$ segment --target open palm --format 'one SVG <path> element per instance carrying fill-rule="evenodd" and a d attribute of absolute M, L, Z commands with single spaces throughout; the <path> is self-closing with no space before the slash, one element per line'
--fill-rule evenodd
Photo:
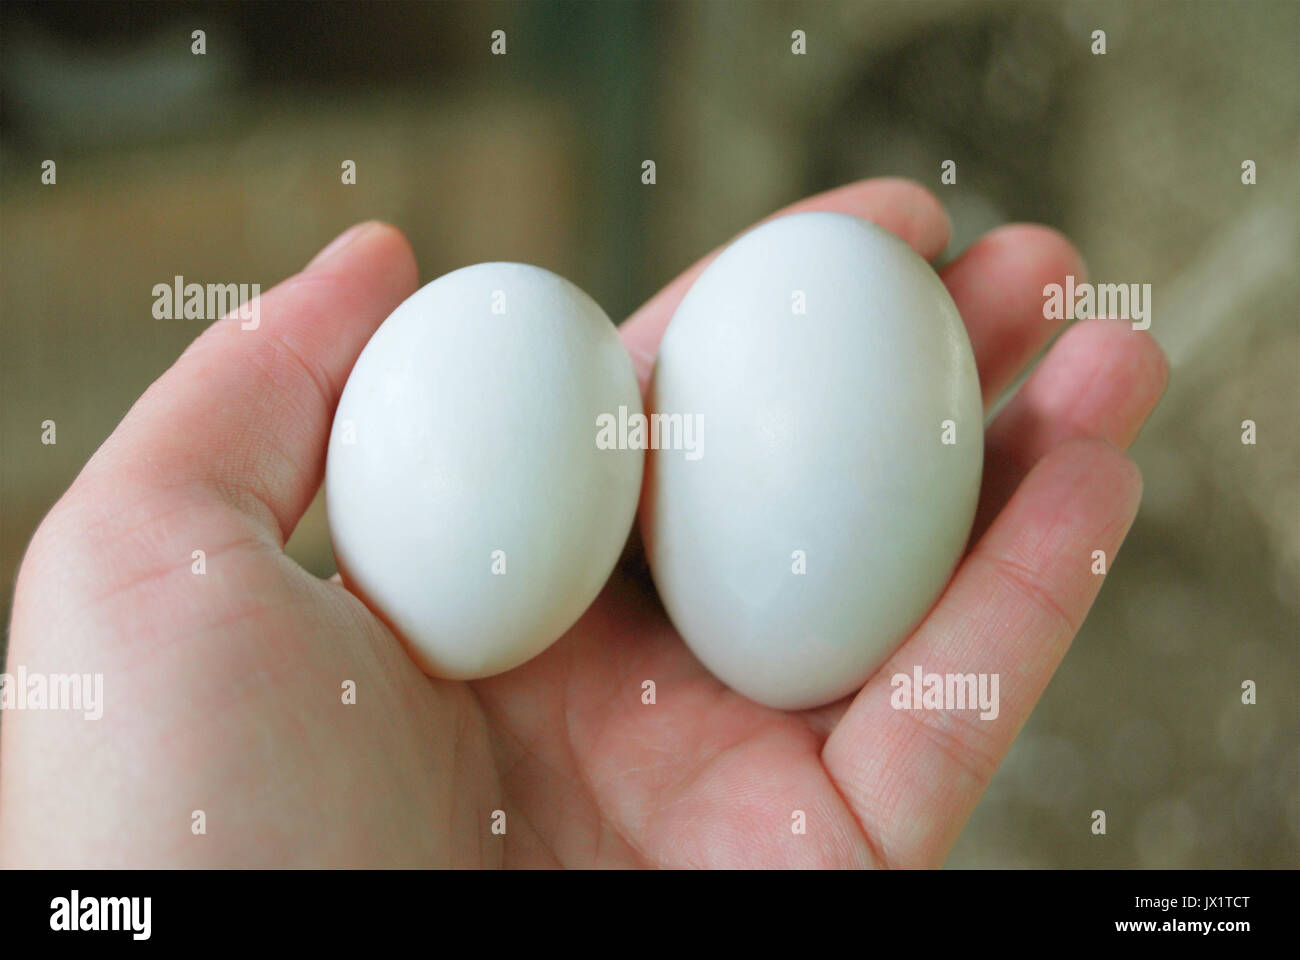
<path fill-rule="evenodd" d="M 1140 477 L 1123 452 L 1163 391 L 1166 365 L 1154 341 L 1120 321 L 1081 321 L 1063 336 L 988 429 L 983 494 L 969 553 L 926 620 L 856 697 L 811 712 L 783 713 L 751 703 L 711 677 L 676 636 L 633 549 L 579 624 L 540 657 L 504 675 L 464 685 L 423 676 L 396 639 L 342 584 L 313 577 L 284 554 L 283 545 L 320 485 L 331 416 L 351 366 L 375 327 L 417 286 L 417 271 L 407 242 L 390 226 L 366 223 L 344 235 L 299 274 L 263 296 L 258 330 L 219 320 L 148 390 L 42 524 L 25 557 L 15 598 L 8 671 L 104 675 L 103 719 L 62 711 L 7 711 L 0 732 L 0 862 L 7 866 L 394 865 L 924 866 L 940 863 L 1078 629 L 1103 579 L 1092 572 L 1095 549 L 1113 558 L 1139 505 Z M 1042 315 L 1042 286 L 1084 271 L 1069 243 L 1045 227 L 1008 226 L 988 234 L 941 273 L 969 329 L 987 404 L 1006 388 L 1055 331 Z M 786 210 L 835 210 L 877 221 L 931 259 L 947 245 L 949 222 L 931 194 L 906 181 L 875 179 L 817 196 Z M 891 709 L 889 677 L 919 664 L 928 672 L 999 673 L 1000 715 Z M 664 328 L 703 260 L 646 305 L 620 329 L 644 382 Z M 205 574 L 192 572 L 195 551 L 204 551 Z M 355 684 L 356 704 L 342 702 L 346 682 Z M 644 681 L 654 681 L 654 703 L 643 702 Z"/>

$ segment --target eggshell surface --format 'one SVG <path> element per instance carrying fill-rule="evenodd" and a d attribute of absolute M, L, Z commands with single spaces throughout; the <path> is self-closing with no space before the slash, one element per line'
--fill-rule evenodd
<path fill-rule="evenodd" d="M 756 228 L 730 245 L 697 279 L 677 309 L 660 346 L 647 403 L 648 413 L 696 416 L 703 440 L 695 460 L 667 447 L 649 451 L 641 523 L 650 570 L 668 613 L 692 651 L 717 678 L 756 702 L 788 710 L 830 703 L 860 688 L 921 619 L 943 588 L 967 542 L 978 497 L 983 460 L 983 400 L 967 331 L 950 296 L 930 266 L 890 232 L 853 216 L 821 212 L 787 215 Z"/>
<path fill-rule="evenodd" d="M 398 307 L 369 340 L 349 376 L 334 419 L 326 469 L 326 505 L 334 552 L 345 583 L 397 632 L 425 673 L 464 680 L 503 672 L 537 655 L 568 629 L 596 597 L 619 557 L 634 518 L 644 458 L 642 450 L 597 448 L 597 418 L 623 407 L 640 414 L 642 400 L 630 360 L 610 320 L 596 303 L 572 283 L 539 267 L 510 263 L 485 263 L 460 269 L 427 284 Z"/>

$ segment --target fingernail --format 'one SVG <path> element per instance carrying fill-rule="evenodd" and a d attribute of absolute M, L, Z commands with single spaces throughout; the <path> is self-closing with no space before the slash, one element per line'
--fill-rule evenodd
<path fill-rule="evenodd" d="M 356 238 L 374 225 L 374 221 L 367 221 L 353 226 L 343 232 L 313 257 L 305 269 L 310 270 L 323 265 L 334 258 L 338 253 L 353 242 Z"/>

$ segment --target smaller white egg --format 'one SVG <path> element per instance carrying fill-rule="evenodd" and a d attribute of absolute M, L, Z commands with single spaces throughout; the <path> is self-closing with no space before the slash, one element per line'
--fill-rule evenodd
<path fill-rule="evenodd" d="M 459 269 L 426 285 L 398 307 L 369 340 L 350 374 L 335 416 L 327 461 L 326 504 L 334 552 L 345 583 L 395 630 L 427 674 L 464 680 L 501 673 L 537 655 L 566 631 L 592 603 L 617 562 L 634 518 L 644 457 L 638 449 L 602 449 L 597 442 L 599 418 L 641 412 L 641 397 L 630 359 L 609 318 L 591 298 L 570 282 L 542 268 L 514 263 L 486 263 Z"/>

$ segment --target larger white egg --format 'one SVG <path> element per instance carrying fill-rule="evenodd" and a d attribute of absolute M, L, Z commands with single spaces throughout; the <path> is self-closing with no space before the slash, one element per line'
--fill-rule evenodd
<path fill-rule="evenodd" d="M 641 398 L 631 362 L 610 320 L 593 300 L 570 282 L 539 267 L 510 263 L 485 263 L 454 271 L 425 286 L 400 305 L 369 340 L 349 376 L 334 419 L 326 470 L 326 505 L 334 552 L 345 583 L 397 632 L 426 673 L 449 678 L 477 678 L 508 670 L 541 652 L 572 625 L 596 597 L 618 559 L 634 519 L 644 459 L 641 449 L 602 449 L 597 443 L 599 417 L 641 413 Z"/>
<path fill-rule="evenodd" d="M 669 443 L 649 452 L 641 525 L 651 572 L 667 611 L 692 651 L 719 679 L 754 701 L 783 709 L 810 708 L 855 692 L 916 625 L 942 590 L 969 536 L 979 491 L 983 453 L 981 390 L 968 336 L 954 303 L 933 270 L 897 237 L 867 221 L 835 213 L 805 213 L 772 220 L 735 240 L 696 280 L 672 318 L 659 351 L 647 404 L 651 416 L 673 417 L 694 428 L 694 449 Z"/>

